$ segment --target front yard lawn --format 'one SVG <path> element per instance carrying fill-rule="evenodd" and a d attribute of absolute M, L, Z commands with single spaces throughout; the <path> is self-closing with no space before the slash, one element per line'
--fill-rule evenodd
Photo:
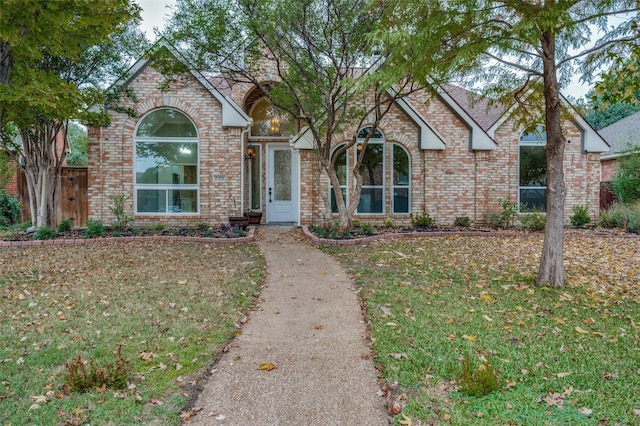
<path fill-rule="evenodd" d="M 265 266 L 259 250 L 253 245 L 221 245 L 197 243 L 157 242 L 130 242 L 0 249 L 0 424 L 20 425 L 143 424 L 178 424 L 180 412 L 197 389 L 199 374 L 217 357 L 226 341 L 234 335 L 258 291 L 263 279 Z M 129 362 L 129 380 L 125 389 L 95 388 L 83 393 L 65 391 L 66 364 L 80 358 L 88 365 L 92 360 L 97 367 L 116 363 L 118 346 L 122 344 L 122 354 Z"/>
<path fill-rule="evenodd" d="M 377 366 L 386 383 L 399 382 L 398 390 L 389 395 L 389 409 L 402 410 L 396 424 L 516 425 L 637 425 L 640 421 L 640 240 L 578 236 L 571 236 L 566 240 L 565 260 L 569 281 L 566 289 L 541 288 L 534 286 L 542 243 L 542 236 L 503 237 L 470 237 L 453 236 L 373 243 L 363 246 L 325 248 L 346 266 L 355 278 L 368 314 Z M 501 389 L 480 397 L 469 396 L 459 389 L 461 361 L 467 353 L 478 364 L 491 363 L 501 375 Z"/>

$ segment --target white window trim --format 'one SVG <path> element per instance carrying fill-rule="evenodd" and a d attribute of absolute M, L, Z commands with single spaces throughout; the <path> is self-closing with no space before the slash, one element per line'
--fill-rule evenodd
<path fill-rule="evenodd" d="M 396 143 L 391 143 L 391 155 L 392 173 L 395 173 L 395 161 L 394 147 L 397 146 L 403 150 L 407 157 L 408 161 L 408 184 L 404 185 L 395 185 L 393 182 L 393 174 L 392 176 L 391 189 L 392 193 L 391 200 L 392 210 L 393 214 L 399 214 L 397 215 L 407 214 L 407 215 L 411 213 L 412 197 L 412 193 L 411 189 L 412 185 L 411 175 L 411 157 L 409 152 L 403 145 Z M 402 189 L 408 189 L 408 212 L 395 212 L 395 188 Z"/>
<path fill-rule="evenodd" d="M 147 112 L 138 122 L 134 130 L 133 147 L 133 180 L 134 216 L 198 216 L 201 214 L 200 203 L 200 171 L 201 147 L 199 134 L 199 130 L 191 118 L 182 111 L 174 108 L 160 108 Z M 139 142 L 142 143 L 197 143 L 196 184 L 181 185 L 177 184 L 137 184 L 137 160 L 136 147 Z M 173 110 L 178 112 L 188 118 L 192 123 L 196 131 L 197 136 L 192 138 L 184 137 L 140 137 L 136 136 L 140 124 L 143 123 L 147 116 L 160 110 Z M 169 210 L 169 201 L 167 196 L 166 203 L 165 212 L 138 212 L 138 190 L 195 190 L 196 194 L 195 207 L 196 211 L 190 212 L 178 212 Z"/>
<path fill-rule="evenodd" d="M 375 216 L 386 215 L 386 192 L 387 194 L 386 188 L 387 180 L 386 182 L 387 162 L 387 148 L 389 144 L 386 143 L 386 139 L 380 128 L 376 129 L 383 134 L 383 138 L 375 138 L 371 137 L 368 142 L 368 147 L 372 145 L 382 144 L 383 148 L 383 179 L 381 185 L 362 185 L 361 189 L 371 189 L 382 188 L 382 200 L 383 198 L 382 212 L 360 212 L 357 208 L 355 213 L 364 216 Z M 364 142 L 365 138 L 358 138 L 354 148 L 356 152 L 356 160 L 358 152 L 357 148 L 358 144 Z M 365 126 L 358 131 L 359 134 L 364 129 L 372 126 Z M 358 203 L 358 208 L 361 206 Z M 354 183 L 354 189 L 355 187 L 355 181 Z"/>
<path fill-rule="evenodd" d="M 521 211 L 521 193 L 522 189 L 543 189 L 547 191 L 548 186 L 520 186 L 520 160 L 521 152 L 520 147 L 526 146 L 535 147 L 546 147 L 547 141 L 538 140 L 534 141 L 521 141 L 521 139 L 526 130 L 523 130 L 520 134 L 518 141 L 518 172 L 517 176 L 518 180 L 517 203 L 518 211 L 519 214 L 529 214 L 534 212 L 532 211 Z M 544 128 L 544 125 L 538 125 L 538 127 Z M 544 212 L 537 212 L 546 215 L 546 211 Z"/>

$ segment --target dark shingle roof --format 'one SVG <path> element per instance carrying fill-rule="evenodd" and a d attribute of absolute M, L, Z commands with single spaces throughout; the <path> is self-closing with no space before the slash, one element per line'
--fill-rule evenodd
<path fill-rule="evenodd" d="M 481 95 L 467 90 L 458 86 L 444 83 L 441 87 L 453 98 L 455 102 L 459 104 L 483 130 L 487 131 L 494 124 L 498 121 L 505 111 L 505 106 L 496 104 L 490 105 L 490 99 L 486 98 Z"/>
<path fill-rule="evenodd" d="M 609 151 L 602 154 L 602 159 L 616 157 L 623 151 L 628 148 L 629 144 L 636 146 L 640 146 L 640 111 L 639 111 L 612 124 L 602 129 L 598 132 L 609 144 L 611 147 Z"/>

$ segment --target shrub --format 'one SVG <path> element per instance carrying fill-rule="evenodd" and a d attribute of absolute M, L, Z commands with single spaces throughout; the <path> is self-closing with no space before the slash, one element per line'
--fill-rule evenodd
<path fill-rule="evenodd" d="M 415 227 L 427 227 L 432 226 L 434 221 L 433 218 L 431 218 L 429 214 L 425 212 L 422 212 L 424 213 L 414 215 L 412 214 L 410 215 L 412 224 Z"/>
<path fill-rule="evenodd" d="M 618 157 L 615 175 L 611 183 L 612 187 L 617 199 L 623 203 L 631 203 L 640 199 L 640 148 L 636 147 L 629 147 Z"/>
<path fill-rule="evenodd" d="M 482 363 L 477 365 L 472 361 L 471 356 L 467 353 L 462 361 L 462 369 L 458 378 L 458 384 L 462 392 L 468 395 L 478 397 L 487 395 L 494 391 L 499 390 L 502 386 L 502 381 L 492 364 L 487 360 Z"/>
<path fill-rule="evenodd" d="M 118 194 L 120 195 L 109 196 L 109 199 L 113 201 L 114 206 L 109 206 L 109 208 L 116 218 L 112 225 L 115 229 L 121 230 L 125 229 L 130 222 L 134 220 L 134 216 L 128 216 L 125 211 L 124 204 L 129 198 L 129 196 L 125 194 Z"/>
<path fill-rule="evenodd" d="M 152 228 L 154 232 L 162 232 L 166 227 L 166 225 L 164 224 L 154 224 Z"/>
<path fill-rule="evenodd" d="M 461 217 L 456 217 L 454 221 L 454 226 L 463 227 L 467 228 L 471 225 L 471 221 L 469 217 L 465 216 L 459 216 Z"/>
<path fill-rule="evenodd" d="M 512 227 L 515 218 L 518 211 L 518 204 L 513 202 L 507 198 L 497 199 L 501 207 L 501 210 L 499 215 L 501 224 L 500 226 L 504 228 Z"/>
<path fill-rule="evenodd" d="M 35 232 L 34 237 L 35 240 L 44 240 L 53 239 L 56 235 L 56 233 L 54 229 L 48 226 L 42 226 Z"/>
<path fill-rule="evenodd" d="M 577 205 L 573 207 L 573 213 L 570 217 L 570 221 L 573 226 L 579 228 L 584 227 L 591 222 L 591 218 L 588 213 L 588 209 L 587 206 Z"/>
<path fill-rule="evenodd" d="M 194 228 L 198 230 L 205 230 L 209 229 L 210 226 L 209 223 L 205 222 L 199 222 L 194 225 Z"/>
<path fill-rule="evenodd" d="M 364 234 L 368 235 L 372 235 L 373 234 L 375 229 L 373 225 L 370 223 L 364 223 L 361 227 L 362 230 Z"/>
<path fill-rule="evenodd" d="M 104 367 L 97 367 L 92 359 L 88 364 L 79 356 L 70 363 L 65 364 L 67 371 L 63 387 L 66 393 L 74 392 L 78 393 L 95 390 L 96 388 L 107 387 L 118 390 L 123 390 L 127 388 L 127 381 L 129 373 L 129 364 L 122 355 L 122 345 L 119 345 L 115 362 Z"/>
<path fill-rule="evenodd" d="M 359 219 L 353 219 L 351 222 L 352 227 L 356 228 L 360 228 L 361 227 L 361 223 Z"/>
<path fill-rule="evenodd" d="M 640 202 L 628 205 L 617 203 L 601 213 L 599 221 L 599 225 L 604 228 L 621 228 L 630 233 L 636 233 L 640 232 Z"/>
<path fill-rule="evenodd" d="M 523 227 L 524 228 L 531 231 L 541 231 L 545 229 L 546 220 L 546 216 L 539 212 L 534 212 L 530 213 L 527 213 L 520 216 L 520 221 Z"/>
<path fill-rule="evenodd" d="M 393 226 L 393 220 L 390 218 L 386 218 L 383 223 L 386 228 L 392 228 Z"/>
<path fill-rule="evenodd" d="M 2 189 L 0 189 L 0 227 L 9 227 L 17 223 L 19 219 L 21 211 L 21 207 L 18 201 L 13 197 L 8 194 Z"/>
<path fill-rule="evenodd" d="M 70 218 L 66 219 L 62 219 L 57 228 L 57 232 L 62 232 L 71 230 L 73 218 Z"/>
<path fill-rule="evenodd" d="M 104 226 L 101 221 L 90 219 L 87 222 L 86 228 L 84 232 L 84 235 L 89 238 L 95 238 L 100 237 L 104 235 Z"/>

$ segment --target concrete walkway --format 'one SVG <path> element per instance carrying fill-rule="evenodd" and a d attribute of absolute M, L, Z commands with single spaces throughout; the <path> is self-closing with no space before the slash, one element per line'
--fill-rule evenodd
<path fill-rule="evenodd" d="M 257 307 L 240 335 L 229 344 L 230 349 L 221 359 L 195 405 L 204 408 L 191 420 L 196 425 L 389 425 L 383 398 L 378 395 L 377 377 L 365 335 L 366 329 L 352 282 L 341 267 L 330 257 L 298 239 L 300 235 L 290 228 L 268 228 L 260 228 L 258 243 L 266 259 L 268 276 Z M 275 369 L 268 371 L 258 369 L 263 364 L 273 364 Z"/>

